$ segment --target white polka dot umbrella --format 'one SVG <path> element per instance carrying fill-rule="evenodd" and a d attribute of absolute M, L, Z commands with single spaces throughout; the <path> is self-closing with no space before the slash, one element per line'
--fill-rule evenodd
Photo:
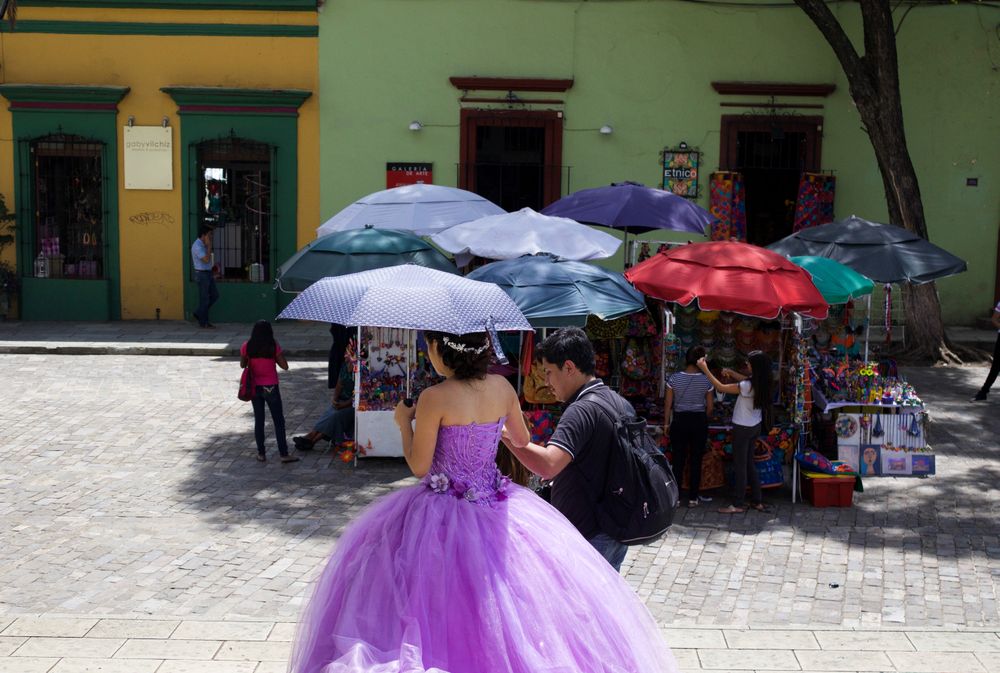
<path fill-rule="evenodd" d="M 531 326 L 513 300 L 496 284 L 478 281 L 416 265 L 406 264 L 321 279 L 304 290 L 279 314 L 278 319 L 301 319 L 348 325 L 434 330 L 455 334 L 464 334 L 473 332 L 531 330 Z"/>

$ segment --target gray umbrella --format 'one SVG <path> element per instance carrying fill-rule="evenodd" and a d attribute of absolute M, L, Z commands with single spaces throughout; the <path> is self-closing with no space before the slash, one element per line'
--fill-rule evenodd
<path fill-rule="evenodd" d="M 868 221 L 852 215 L 851 217 L 815 227 L 804 229 L 774 243 L 767 248 L 786 256 L 812 255 L 833 259 L 880 283 L 895 283 L 906 282 L 920 284 L 966 271 L 967 266 L 965 261 L 909 231 L 900 227 Z"/>

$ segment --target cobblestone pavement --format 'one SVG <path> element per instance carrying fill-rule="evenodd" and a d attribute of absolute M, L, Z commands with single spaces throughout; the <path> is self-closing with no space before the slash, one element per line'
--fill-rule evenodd
<path fill-rule="evenodd" d="M 219 647 L 201 658 L 224 660 L 224 642 L 285 640 L 310 585 L 342 526 L 375 497 L 412 482 L 401 460 L 365 460 L 355 469 L 326 453 L 305 455 L 299 464 L 255 463 L 251 408 L 235 398 L 239 368 L 233 357 L 0 354 L 4 404 L 0 406 L 0 518 L 0 671 L 51 670 L 61 658 L 122 657 L 132 650 L 128 639 L 214 641 Z M 769 494 L 776 511 L 724 517 L 708 506 L 687 511 L 661 544 L 631 549 L 622 572 L 669 633 L 688 633 L 686 645 L 668 636 L 674 646 L 699 652 L 740 637 L 746 651 L 773 646 L 741 635 L 747 626 L 792 629 L 920 630 L 966 628 L 978 649 L 997 650 L 995 630 L 999 630 L 1000 538 L 998 534 L 997 400 L 972 406 L 967 400 L 986 374 L 983 367 L 909 370 L 908 374 L 932 410 L 932 440 L 938 452 L 938 476 L 927 479 L 869 479 L 850 509 L 817 509 L 790 502 L 788 490 Z M 306 430 L 326 404 L 325 360 L 296 360 L 281 380 L 290 436 Z M 794 645 L 783 646 L 789 670 L 1000 670 L 998 655 L 940 667 L 909 668 L 880 657 L 850 668 L 818 668 Z M 689 668 L 764 669 L 722 655 L 697 653 Z M 236 635 L 198 636 L 199 621 L 229 623 Z M 60 655 L 60 637 L 110 641 Z M 67 634 L 44 619 L 69 616 L 77 631 Z M 910 635 L 899 651 L 920 650 L 922 637 Z M 50 667 L 22 668 L 35 651 Z M 243 671 L 249 668 L 223 667 L 157 670 Z M 249 651 L 281 651 L 281 644 L 249 646 Z M 152 651 L 172 652 L 187 645 L 164 644 Z M 130 619 L 128 627 L 98 618 Z M 244 638 L 239 622 L 256 635 Z"/>

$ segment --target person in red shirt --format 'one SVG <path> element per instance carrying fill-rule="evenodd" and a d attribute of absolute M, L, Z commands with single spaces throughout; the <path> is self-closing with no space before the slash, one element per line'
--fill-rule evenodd
<path fill-rule="evenodd" d="M 288 371 L 288 364 L 279 345 L 274 338 L 271 324 L 265 320 L 260 320 L 255 323 L 249 340 L 241 345 L 241 368 L 250 367 L 255 394 L 251 401 L 254 413 L 254 431 L 257 448 L 257 460 L 263 463 L 266 459 L 264 440 L 264 410 L 265 404 L 270 410 L 282 463 L 299 461 L 298 457 L 289 453 L 286 435 L 282 401 L 278 384 L 277 366 Z"/>

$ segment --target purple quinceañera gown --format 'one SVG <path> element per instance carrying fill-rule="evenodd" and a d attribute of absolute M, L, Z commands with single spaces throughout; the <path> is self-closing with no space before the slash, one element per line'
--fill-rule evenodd
<path fill-rule="evenodd" d="M 298 629 L 290 670 L 297 673 L 676 673 L 677 665 L 649 612 L 623 579 L 557 510 L 528 490 L 508 482 L 493 463 L 504 420 L 495 423 L 440 427 L 431 469 L 421 483 L 382 498 L 360 515 L 344 532 L 320 578 Z"/>

